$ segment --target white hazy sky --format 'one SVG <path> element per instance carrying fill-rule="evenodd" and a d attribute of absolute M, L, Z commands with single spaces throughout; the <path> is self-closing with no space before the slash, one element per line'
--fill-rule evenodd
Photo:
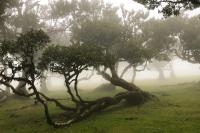
<path fill-rule="evenodd" d="M 107 2 L 112 3 L 117 6 L 123 4 L 124 4 L 127 9 L 141 10 L 144 9 L 144 5 L 143 7 L 142 5 L 137 3 L 132 0 L 104 0 Z"/>
<path fill-rule="evenodd" d="M 118 6 L 122 4 L 126 5 L 125 6 L 125 8 L 129 9 L 142 10 L 144 9 L 144 5 L 143 7 L 142 5 L 137 3 L 132 0 L 105 0 L 105 2 L 111 3 L 116 6 Z M 48 0 L 40 0 L 41 3 L 44 4 L 48 3 Z"/>
<path fill-rule="evenodd" d="M 135 2 L 133 1 L 135 0 L 106 0 L 104 1 L 112 4 L 115 6 L 120 6 L 122 3 L 126 9 L 131 10 L 139 11 L 140 10 L 147 11 L 147 9 L 142 5 Z M 161 17 L 163 16 L 157 12 L 159 11 L 157 10 L 153 10 L 155 11 L 150 11 L 150 17 L 162 18 Z M 197 15 L 200 14 L 200 8 L 197 9 L 192 11 L 188 11 L 187 14 L 189 14 L 189 16 Z M 41 3 L 44 4 L 48 3 L 48 0 L 40 0 Z"/>
<path fill-rule="evenodd" d="M 137 3 L 132 0 L 105 0 L 105 2 L 113 4 L 115 6 L 120 6 L 121 4 L 124 5 L 125 8 L 129 10 L 133 10 L 138 11 L 140 10 L 147 11 L 143 5 Z M 151 16 L 160 17 L 161 17 L 161 15 L 157 13 L 159 12 L 155 11 L 150 11 Z M 43 4 L 47 4 L 48 2 L 48 0 L 41 0 L 39 1 Z"/>
<path fill-rule="evenodd" d="M 199 75 L 200 71 L 200 67 L 199 64 L 191 64 L 185 61 L 180 60 L 176 60 L 174 61 L 173 62 L 174 69 L 175 71 L 177 76 L 182 77 L 194 75 L 196 76 Z M 116 6 L 123 4 L 126 9 L 130 10 L 134 10 L 138 11 L 139 10 L 147 11 L 143 5 L 137 3 L 132 0 L 104 0 L 107 2 L 111 3 Z M 154 71 L 144 71 L 146 72 L 141 72 L 137 75 L 136 79 L 140 80 L 145 79 L 156 79 L 158 75 L 158 73 Z M 103 82 L 105 82 L 105 80 L 100 77 L 94 77 L 92 81 L 91 79 L 90 82 L 95 84 Z M 195 15 L 200 14 L 200 8 L 197 9 L 193 11 L 187 11 L 187 13 L 190 17 L 191 16 Z M 157 13 L 159 12 L 157 10 L 155 11 L 150 11 L 150 16 L 153 17 L 160 18 L 161 16 L 162 15 Z M 41 0 L 41 3 L 45 4 L 49 1 L 47 0 Z M 58 83 L 56 84 L 57 86 L 60 82 L 60 78 L 56 80 Z M 49 86 L 51 82 L 51 81 L 49 78 Z M 55 78 L 54 79 L 55 81 Z"/>

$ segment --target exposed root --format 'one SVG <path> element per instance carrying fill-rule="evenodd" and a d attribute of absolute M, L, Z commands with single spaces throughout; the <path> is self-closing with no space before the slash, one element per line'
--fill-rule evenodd
<path fill-rule="evenodd" d="M 125 92 L 119 93 L 113 97 L 106 97 L 100 98 L 94 101 L 89 102 L 84 104 L 80 104 L 80 105 L 75 112 L 67 114 L 65 118 L 66 118 L 65 122 L 54 122 L 53 126 L 54 125 L 56 127 L 63 127 L 71 125 L 71 124 L 82 120 L 97 112 L 104 110 L 109 107 L 119 104 L 123 100 L 134 106 L 136 106 L 141 105 L 150 100 L 152 100 L 156 97 L 148 93 L 144 92 L 141 91 L 140 93 L 136 92 Z"/>

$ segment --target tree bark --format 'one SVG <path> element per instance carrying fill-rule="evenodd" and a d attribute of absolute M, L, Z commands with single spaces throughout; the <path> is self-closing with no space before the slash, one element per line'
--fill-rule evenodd
<path fill-rule="evenodd" d="M 7 95 L 10 95 L 11 93 L 11 91 L 9 87 L 7 85 L 5 91 Z M 8 73 L 8 69 L 5 70 L 5 75 L 9 74 Z"/>
<path fill-rule="evenodd" d="M 122 79 L 124 75 L 128 70 L 129 69 L 132 67 L 133 69 L 133 75 L 132 76 L 131 83 L 134 83 L 136 75 L 136 68 L 131 64 L 129 64 L 129 65 L 125 67 L 120 76 L 121 80 Z"/>
<path fill-rule="evenodd" d="M 129 97 L 129 101 L 135 101 L 135 97 L 137 94 L 137 99 L 142 99 L 142 100 L 138 102 L 145 103 L 143 102 L 148 101 L 154 97 L 156 96 L 154 96 L 149 93 L 142 90 L 137 86 L 133 83 L 130 83 L 119 77 L 116 72 L 115 69 L 114 65 L 111 65 L 109 68 L 111 72 L 111 75 L 110 75 L 104 71 L 100 71 L 98 70 L 103 77 L 107 80 L 111 82 L 113 85 L 118 86 L 128 91 L 128 93 L 134 93 L 135 96 L 133 97 Z"/>
<path fill-rule="evenodd" d="M 134 83 L 136 76 L 136 68 L 134 66 L 132 67 L 133 69 L 132 82 L 133 83 Z"/>
<path fill-rule="evenodd" d="M 132 64 L 128 64 L 130 65 L 126 66 L 120 76 L 120 78 L 123 78 L 124 75 L 127 71 L 129 69 L 132 67 Z"/>
<path fill-rule="evenodd" d="M 20 81 L 16 88 L 16 92 L 17 91 L 20 93 L 24 94 L 28 94 L 28 93 L 26 89 L 26 82 L 22 81 Z M 25 78 L 26 74 L 25 75 L 26 71 L 24 69 L 22 72 L 22 78 Z"/>
<path fill-rule="evenodd" d="M 104 71 L 99 71 L 102 76 L 107 80 L 111 82 L 113 85 L 118 86 L 128 91 L 142 92 L 142 90 L 134 84 L 128 82 L 118 76 L 116 71 L 115 70 L 114 64 L 113 66 L 112 64 L 109 68 L 111 72 L 111 76 Z"/>
<path fill-rule="evenodd" d="M 53 122 L 52 126 L 53 125 L 56 127 L 63 127 L 68 126 L 74 123 L 82 120 L 85 119 L 95 113 L 97 113 L 101 111 L 106 109 L 107 108 L 112 106 L 115 105 L 119 104 L 120 102 L 124 100 L 128 103 L 135 106 L 138 106 L 144 103 L 146 99 L 144 99 L 144 94 L 140 95 L 136 92 L 122 92 L 117 94 L 113 97 L 105 97 L 97 99 L 98 100 L 91 101 L 87 104 L 83 105 L 81 109 L 77 112 L 73 112 L 67 116 L 67 119 L 65 119 L 65 122 Z M 49 118 L 51 119 L 50 116 Z M 48 114 L 47 116 L 49 116 Z"/>
<path fill-rule="evenodd" d="M 111 78 L 110 81 L 112 84 L 123 88 L 127 90 L 128 91 L 134 91 L 138 92 L 141 91 L 137 86 L 122 79 L 117 77 L 113 78 Z"/>

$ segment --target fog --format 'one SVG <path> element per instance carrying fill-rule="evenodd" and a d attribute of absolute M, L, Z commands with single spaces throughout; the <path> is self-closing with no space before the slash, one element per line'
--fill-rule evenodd
<path fill-rule="evenodd" d="M 45 133 L 56 132 L 67 132 L 76 133 L 80 132 L 89 133 L 102 133 L 125 132 L 129 133 L 138 132 L 144 133 L 157 132 L 179 132 L 196 133 L 200 131 L 199 125 L 200 119 L 200 102 L 199 98 L 200 94 L 200 0 L 79 0 L 0 0 L 0 132 L 5 133 L 16 132 L 14 133 L 31 132 Z"/>
<path fill-rule="evenodd" d="M 167 85 L 183 83 L 188 82 L 197 82 L 200 77 L 200 65 L 198 64 L 193 64 L 186 61 L 184 61 L 180 59 L 176 59 L 170 62 L 172 66 L 175 73 L 175 77 L 171 78 L 170 75 L 169 64 L 166 65 L 163 69 L 165 77 L 166 78 L 162 80 L 158 79 L 159 73 L 158 75 L 158 71 L 153 68 L 150 70 L 145 69 L 144 71 L 138 72 L 137 72 L 135 80 L 135 83 L 141 86 L 144 85 Z M 84 81 L 80 81 L 79 85 L 81 89 L 93 90 L 94 89 L 100 85 L 106 83 L 110 83 L 100 76 L 96 72 L 92 77 L 91 79 Z M 50 90 L 64 89 L 65 87 L 64 83 L 64 79 L 61 75 L 55 74 L 48 74 L 47 83 L 49 85 L 47 85 Z M 132 75 L 133 73 L 132 69 L 130 69 L 124 74 L 124 79 L 131 82 Z M 119 74 L 123 71 L 124 67 L 125 67 L 129 64 L 126 63 L 121 63 L 119 69 Z M 84 77 L 90 75 L 91 72 L 83 72 L 79 78 Z"/>
<path fill-rule="evenodd" d="M 163 71 L 165 76 L 164 80 L 169 81 L 175 81 L 173 82 L 169 82 L 173 84 L 184 82 L 191 82 L 193 78 L 189 78 L 192 77 L 199 77 L 200 75 L 200 65 L 198 64 L 193 64 L 183 60 L 176 58 L 170 62 L 173 68 L 175 74 L 175 78 L 171 79 L 170 78 L 169 64 L 165 66 Z M 164 81 L 162 81 L 158 80 L 159 74 L 153 67 L 151 71 L 146 69 L 144 71 L 138 72 L 137 73 L 135 80 L 136 84 L 142 85 L 143 83 L 141 82 L 145 81 L 149 81 L 155 83 L 153 84 L 159 83 Z M 148 10 L 142 5 L 137 3 L 132 0 L 105 0 L 105 2 L 113 4 L 115 6 L 121 6 L 123 5 L 126 9 L 130 10 L 141 11 L 147 12 Z M 109 83 L 104 78 L 96 73 L 95 73 L 90 80 L 80 82 L 79 85 L 81 88 L 88 89 L 93 89 L 101 84 L 105 83 Z M 64 81 L 63 77 L 56 74 L 48 74 L 47 82 L 48 86 L 48 88 L 52 90 L 55 88 L 64 88 Z M 149 11 L 150 15 L 150 19 L 152 17 L 161 19 L 162 18 L 162 14 L 157 11 L 160 9 L 155 9 L 157 10 Z M 127 81 L 131 81 L 132 75 L 132 69 L 130 69 L 125 73 L 124 77 Z M 198 15 L 200 13 L 200 9 L 196 9 L 192 11 L 187 11 L 186 14 L 190 16 Z M 119 69 L 119 74 L 124 70 L 122 69 L 128 65 L 125 63 L 121 63 Z M 80 77 L 84 77 L 90 75 L 91 72 L 83 72 Z M 39 2 L 43 3 L 41 4 L 47 4 L 49 0 L 43 0 Z"/>
<path fill-rule="evenodd" d="M 174 80 L 173 84 L 183 82 L 190 82 L 193 80 L 189 77 L 196 77 L 200 76 L 200 68 L 199 64 L 192 64 L 186 61 L 181 60 L 176 58 L 170 62 L 172 66 L 175 73 L 175 78 L 171 79 L 170 79 L 169 62 L 163 69 L 162 67 L 165 76 L 164 80 Z M 136 84 L 142 85 L 143 83 L 141 82 L 145 81 L 148 81 L 156 83 L 160 83 L 162 81 L 158 80 L 159 75 L 158 71 L 153 68 L 151 70 L 145 69 L 144 71 L 138 72 L 137 72 L 135 80 Z M 147 12 L 148 10 L 142 5 L 137 3 L 132 0 L 104 0 L 108 3 L 110 3 L 116 6 L 120 6 L 123 5 L 126 9 L 130 10 L 141 11 Z M 51 90 L 57 89 L 61 89 L 65 88 L 64 81 L 63 77 L 61 75 L 49 73 L 47 76 L 47 87 Z M 101 84 L 105 83 L 109 83 L 104 78 L 96 73 L 95 73 L 90 80 L 85 81 L 81 81 L 79 86 L 82 88 L 87 89 L 93 89 Z M 162 17 L 162 13 L 158 13 L 158 8 L 157 10 L 149 11 L 150 15 L 149 17 L 153 17 L 159 19 L 163 18 Z M 133 74 L 132 69 L 130 69 L 125 73 L 124 77 L 127 81 L 131 81 L 132 76 Z M 185 12 L 187 13 L 186 14 L 191 16 L 200 14 L 200 9 L 195 9 L 197 10 Z M 122 73 L 123 69 L 129 64 L 126 63 L 121 63 L 119 66 L 118 74 Z M 90 72 L 83 72 L 80 77 L 84 77 L 90 74 Z M 48 0 L 41 0 L 40 3 L 44 5 L 48 4 Z M 178 80 L 183 78 L 187 78 L 183 80 Z M 36 85 L 39 86 L 39 80 Z"/>

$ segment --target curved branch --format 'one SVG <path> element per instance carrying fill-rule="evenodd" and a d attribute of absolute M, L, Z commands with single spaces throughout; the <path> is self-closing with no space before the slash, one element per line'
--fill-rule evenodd
<path fill-rule="evenodd" d="M 64 110 L 69 111 L 75 111 L 75 109 L 73 108 L 68 107 L 62 104 L 58 101 L 55 99 L 47 97 L 47 96 L 40 92 L 38 92 L 42 97 L 48 101 L 53 102 L 57 105 L 55 106 L 57 106 Z"/>
<path fill-rule="evenodd" d="M 120 78 L 123 78 L 124 75 L 127 71 L 129 69 L 132 67 L 132 64 L 128 64 L 130 65 L 126 66 L 122 73 L 121 72 Z"/>
<path fill-rule="evenodd" d="M 10 90 L 14 91 L 12 92 L 20 96 L 29 97 L 34 96 L 36 94 L 34 93 L 26 94 L 18 92 L 13 86 L 8 83 L 1 80 L 0 79 L 0 84 L 2 84 L 10 88 L 12 89 Z"/>
<path fill-rule="evenodd" d="M 74 86 L 75 92 L 77 97 L 81 103 L 85 103 L 84 102 L 80 95 L 79 95 L 77 86 L 78 84 L 78 78 L 79 74 L 77 74 L 75 78 L 75 81 Z"/>
<path fill-rule="evenodd" d="M 144 65 L 143 63 L 143 68 L 142 69 L 138 69 L 136 68 L 138 67 L 134 66 L 135 67 L 135 71 L 140 72 L 140 71 L 144 71 L 146 69 L 147 65 L 147 61 L 145 61 Z"/>
<path fill-rule="evenodd" d="M 55 125 L 58 127 L 63 127 L 71 125 L 71 124 L 82 120 L 92 115 L 93 113 L 102 111 L 103 110 L 111 106 L 115 105 L 119 103 L 123 100 L 125 100 L 133 105 L 139 105 L 145 103 L 145 102 L 154 98 L 155 98 L 154 96 L 149 94 L 150 93 L 146 93 L 130 92 L 122 92 L 117 94 L 113 97 L 105 97 L 97 99 L 98 100 L 91 101 L 91 103 L 83 106 L 82 110 L 79 111 L 81 112 L 75 112 L 72 116 L 65 121 L 67 122 L 55 122 Z"/>
<path fill-rule="evenodd" d="M 136 75 L 136 70 L 134 66 L 132 67 L 133 69 L 132 82 L 133 83 L 134 83 Z"/>

